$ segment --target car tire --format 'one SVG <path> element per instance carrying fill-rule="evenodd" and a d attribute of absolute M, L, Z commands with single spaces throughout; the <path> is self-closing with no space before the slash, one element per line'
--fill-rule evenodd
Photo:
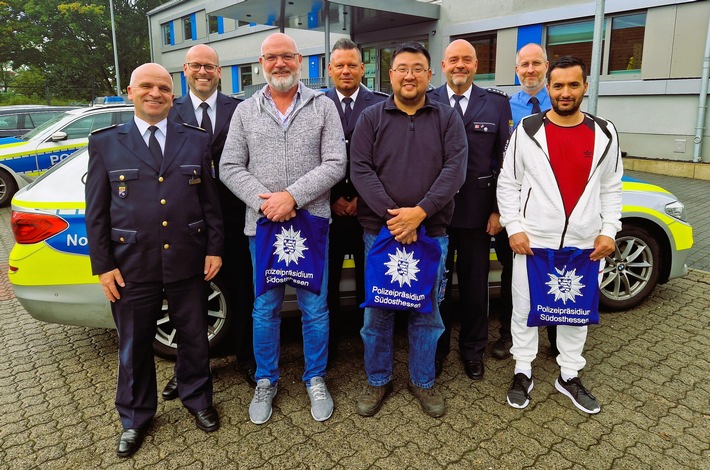
<path fill-rule="evenodd" d="M 616 249 L 613 257 L 607 257 L 601 284 L 600 305 L 603 310 L 612 311 L 628 310 L 640 304 L 648 297 L 655 287 L 658 281 L 660 268 L 660 248 L 658 243 L 652 235 L 643 228 L 635 226 L 626 226 L 616 235 Z"/>
<path fill-rule="evenodd" d="M 16 192 L 17 192 L 18 188 L 17 182 L 15 180 L 8 172 L 4 170 L 0 170 L 0 207 L 3 207 L 9 203 Z"/>
<path fill-rule="evenodd" d="M 225 283 L 219 275 L 210 282 L 208 298 L 208 336 L 210 353 L 217 353 L 229 340 L 229 332 L 231 324 L 231 318 L 229 314 L 229 297 L 225 287 Z M 154 351 L 156 355 L 165 359 L 175 360 L 178 340 L 175 329 L 171 323 L 168 316 L 169 308 L 167 301 L 164 301 L 163 314 L 157 323 L 158 328 L 153 344 Z"/>

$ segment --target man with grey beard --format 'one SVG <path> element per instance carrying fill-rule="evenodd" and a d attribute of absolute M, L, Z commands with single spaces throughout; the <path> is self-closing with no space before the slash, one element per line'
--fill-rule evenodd
<path fill-rule="evenodd" d="M 297 210 L 306 210 L 312 215 L 330 218 L 330 188 L 342 179 L 345 173 L 346 158 L 345 141 L 338 111 L 331 99 L 302 85 L 299 81 L 302 59 L 293 39 L 283 33 L 274 33 L 263 41 L 259 60 L 268 84 L 238 107 L 233 116 L 219 167 L 221 181 L 247 205 L 244 234 L 248 236 L 253 265 L 272 251 L 262 253 L 256 243 L 257 220 L 264 217 L 273 222 L 284 222 L 296 216 Z M 329 319 L 327 304 L 328 259 L 326 254 L 323 264 L 324 269 L 320 292 L 316 294 L 302 288 L 295 288 L 302 314 L 305 369 L 303 377 L 311 403 L 311 415 L 317 421 L 324 421 L 332 415 L 333 402 L 324 382 L 328 353 Z M 256 424 L 265 423 L 270 418 L 279 380 L 280 312 L 285 286 L 281 284 L 255 297 L 253 310 L 254 346 L 257 387 L 249 408 L 250 420 Z"/>

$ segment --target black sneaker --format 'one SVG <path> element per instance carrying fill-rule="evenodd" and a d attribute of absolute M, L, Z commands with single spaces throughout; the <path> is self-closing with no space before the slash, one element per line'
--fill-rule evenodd
<path fill-rule="evenodd" d="M 501 337 L 495 342 L 491 352 L 491 356 L 495 358 L 500 360 L 505 359 L 511 356 L 510 349 L 512 346 L 512 338 Z"/>
<path fill-rule="evenodd" d="M 530 399 L 529 393 L 533 388 L 533 380 L 522 373 L 516 373 L 507 394 L 507 401 L 510 406 L 515 408 L 522 409 L 528 406 Z"/>
<path fill-rule="evenodd" d="M 600 407 L 594 396 L 583 386 L 579 377 L 572 378 L 568 381 L 564 381 L 560 375 L 555 384 L 556 389 L 571 399 L 574 405 L 579 409 L 590 414 L 595 414 L 600 411 Z"/>

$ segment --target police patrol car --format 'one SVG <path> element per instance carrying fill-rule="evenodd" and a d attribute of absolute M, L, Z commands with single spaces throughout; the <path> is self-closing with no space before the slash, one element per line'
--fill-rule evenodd
<path fill-rule="evenodd" d="M 102 292 L 97 277 L 91 275 L 86 234 L 84 189 L 88 163 L 88 151 L 83 148 L 18 192 L 12 202 L 12 226 L 16 243 L 9 257 L 9 277 L 17 298 L 32 317 L 47 322 L 105 328 L 114 328 L 109 304 Z M 659 187 L 626 177 L 623 184 L 623 228 L 616 238 L 617 250 L 613 257 L 608 257 L 602 284 L 601 305 L 608 310 L 627 310 L 641 303 L 658 284 L 687 274 L 686 260 L 693 243 L 692 227 L 685 221 L 685 206 L 670 193 Z M 229 340 L 230 314 L 226 283 L 218 277 L 212 281 L 208 299 L 209 332 L 210 346 L 213 350 Z M 159 320 L 154 346 L 157 354 L 166 357 L 174 356 L 176 345 L 175 333 L 167 316 L 169 306 L 165 303 L 163 316 Z M 341 293 L 345 304 L 354 305 L 353 261 L 345 260 Z M 293 295 L 288 289 L 283 311 L 296 312 L 298 308 Z M 493 261 L 489 282 L 495 288 L 500 278 L 500 265 Z M 491 259 L 495 262 L 495 253 L 491 250 Z"/>
<path fill-rule="evenodd" d="M 125 122 L 133 118 L 133 107 L 125 105 L 99 106 L 75 109 L 59 115 L 21 136 L 0 138 L 0 207 L 9 202 L 17 190 L 27 185 L 37 176 L 88 143 L 88 135 L 94 130 Z"/>

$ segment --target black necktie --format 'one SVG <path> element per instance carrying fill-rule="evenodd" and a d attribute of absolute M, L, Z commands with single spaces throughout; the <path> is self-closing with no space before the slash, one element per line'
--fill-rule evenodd
<path fill-rule="evenodd" d="M 212 139 L 213 133 L 213 129 L 211 120 L 208 114 L 208 110 L 210 106 L 205 102 L 201 102 L 200 106 L 202 109 L 202 119 L 200 127 L 206 130 L 209 134 Z"/>
<path fill-rule="evenodd" d="M 353 103 L 353 99 L 349 97 L 346 97 L 342 99 L 342 103 L 345 105 L 344 114 L 345 125 L 347 126 L 352 115 L 352 109 L 351 104 Z"/>
<path fill-rule="evenodd" d="M 155 135 L 158 128 L 155 126 L 151 126 L 148 128 L 150 132 L 149 143 L 149 149 L 154 158 L 159 169 L 162 165 L 163 157 L 161 148 L 159 143 Z"/>
<path fill-rule="evenodd" d="M 460 104 L 461 99 L 465 98 L 463 97 L 465 96 L 461 95 L 454 94 L 453 97 L 455 101 L 455 103 L 453 107 L 458 111 L 462 118 L 464 113 Z"/>
<path fill-rule="evenodd" d="M 535 97 L 531 97 L 528 103 L 532 103 L 532 114 L 540 113 L 541 109 L 539 105 L 539 100 Z"/>

